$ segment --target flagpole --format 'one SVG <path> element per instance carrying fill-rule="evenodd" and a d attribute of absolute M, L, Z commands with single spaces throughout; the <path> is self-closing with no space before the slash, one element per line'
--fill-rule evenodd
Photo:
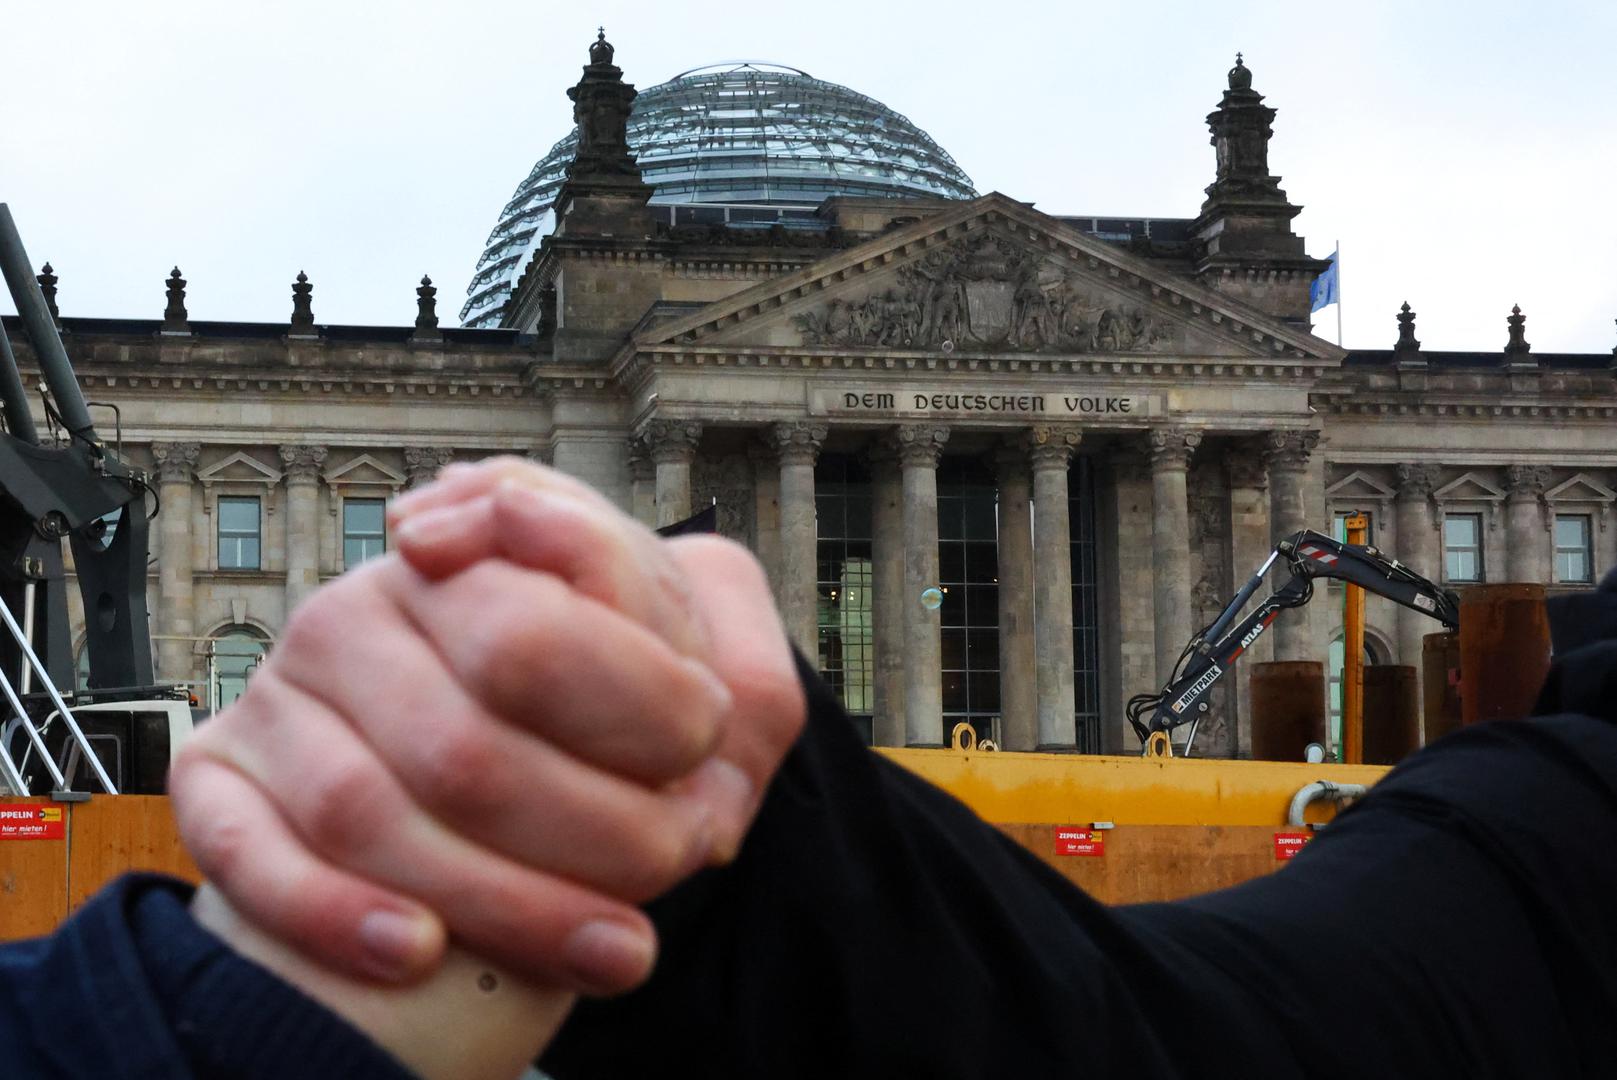
<path fill-rule="evenodd" d="M 1335 244 L 1335 265 L 1337 300 L 1338 316 L 1338 344 L 1341 348 L 1343 340 L 1342 319 L 1341 286 L 1340 282 L 1341 276 L 1340 245 L 1338 240 Z"/>

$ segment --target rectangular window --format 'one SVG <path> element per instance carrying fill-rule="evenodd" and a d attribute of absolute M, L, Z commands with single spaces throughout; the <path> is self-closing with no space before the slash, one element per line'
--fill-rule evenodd
<path fill-rule="evenodd" d="M 351 499 L 343 499 L 343 556 L 345 569 L 354 567 L 366 560 L 383 554 L 386 548 L 384 499 Z"/>
<path fill-rule="evenodd" d="M 1446 514 L 1443 524 L 1443 532 L 1445 555 L 1445 576 L 1447 581 L 1460 583 L 1481 581 L 1482 559 L 1482 519 L 1480 514 Z"/>
<path fill-rule="evenodd" d="M 823 679 L 832 687 L 866 743 L 873 741 L 874 681 L 873 594 L 873 512 L 870 479 L 865 462 L 847 455 L 823 454 L 816 467 L 817 598 L 818 662 Z"/>
<path fill-rule="evenodd" d="M 1590 517 L 1586 515 L 1556 515 L 1554 524 L 1555 554 L 1555 581 L 1562 583 L 1588 583 L 1593 581 L 1592 536 Z"/>
<path fill-rule="evenodd" d="M 261 568 L 260 515 L 260 499 L 256 497 L 220 497 L 217 506 L 218 565 L 220 569 L 255 570 Z"/>

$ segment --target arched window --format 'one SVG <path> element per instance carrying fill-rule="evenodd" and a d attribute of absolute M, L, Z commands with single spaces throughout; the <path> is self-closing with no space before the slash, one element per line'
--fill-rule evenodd
<path fill-rule="evenodd" d="M 221 629 L 208 641 L 209 705 L 215 711 L 224 708 L 236 700 L 245 690 L 248 679 L 261 661 L 267 644 L 260 633 L 253 628 L 245 626 L 229 626 Z"/>
<path fill-rule="evenodd" d="M 1343 638 L 1339 635 L 1331 641 L 1328 656 L 1328 670 L 1329 714 L 1328 719 L 1329 735 L 1332 747 L 1341 747 L 1341 734 L 1343 671 L 1345 663 L 1345 646 Z M 1367 667 L 1385 663 L 1384 659 L 1376 649 L 1367 633 L 1364 648 L 1364 663 Z"/>

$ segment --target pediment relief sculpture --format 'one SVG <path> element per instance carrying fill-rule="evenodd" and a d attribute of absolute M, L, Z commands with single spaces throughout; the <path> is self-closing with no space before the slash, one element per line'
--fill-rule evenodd
<path fill-rule="evenodd" d="M 834 299 L 818 309 L 794 317 L 807 345 L 956 350 L 1073 353 L 1157 351 L 1168 346 L 1174 328 L 1145 308 L 1102 293 L 1060 265 L 995 235 L 984 235 L 961 247 L 931 252 L 898 270 L 894 286 L 859 300 Z"/>

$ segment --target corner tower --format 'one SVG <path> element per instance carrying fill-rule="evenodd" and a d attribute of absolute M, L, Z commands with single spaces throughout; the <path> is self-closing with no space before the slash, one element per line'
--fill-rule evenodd
<path fill-rule="evenodd" d="M 1305 328 L 1310 324 L 1309 290 L 1314 279 L 1328 264 L 1305 255 L 1303 238 L 1292 232 L 1291 221 L 1303 208 L 1292 204 L 1269 169 L 1268 146 L 1276 110 L 1263 104 L 1263 96 L 1252 89 L 1252 76 L 1239 55 L 1228 75 L 1228 86 L 1218 107 L 1207 118 L 1218 169 L 1191 232 L 1201 244 L 1195 272 L 1200 283 L 1230 295 L 1266 313 Z"/>

